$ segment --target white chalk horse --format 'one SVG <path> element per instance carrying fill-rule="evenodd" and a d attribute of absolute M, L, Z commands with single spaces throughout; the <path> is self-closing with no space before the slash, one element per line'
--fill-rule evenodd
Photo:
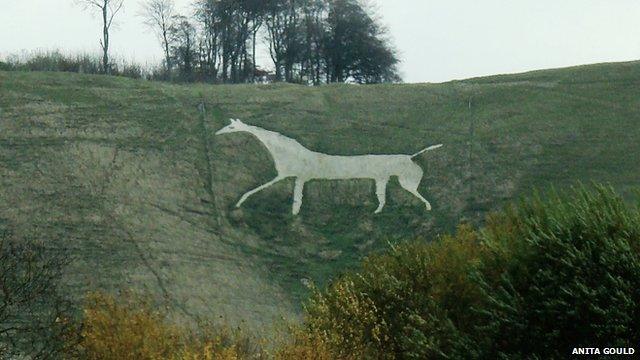
<path fill-rule="evenodd" d="M 244 194 L 235 206 L 239 207 L 250 196 L 286 178 L 292 177 L 296 178 L 294 192 L 292 214 L 297 215 L 302 204 L 304 182 L 314 179 L 374 179 L 376 184 L 376 193 L 379 203 L 375 213 L 379 213 L 385 205 L 386 187 L 390 176 L 397 176 L 401 186 L 424 203 L 427 210 L 431 210 L 431 205 L 417 190 L 423 175 L 423 170 L 411 159 L 427 151 L 441 147 L 441 144 L 428 147 L 412 155 L 369 155 L 343 156 L 329 155 L 312 151 L 306 148 L 295 140 L 284 136 L 278 133 L 244 123 L 238 119 L 231 119 L 230 124 L 216 132 L 216 135 L 237 132 L 247 132 L 258 138 L 272 155 L 278 175 L 272 180 Z"/>

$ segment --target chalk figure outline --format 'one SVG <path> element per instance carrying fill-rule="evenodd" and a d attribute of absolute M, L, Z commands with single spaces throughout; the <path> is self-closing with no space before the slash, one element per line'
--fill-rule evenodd
<path fill-rule="evenodd" d="M 245 193 L 236 204 L 238 208 L 252 195 L 267 188 L 280 181 L 291 177 L 295 178 L 295 182 L 292 209 L 292 215 L 298 215 L 302 204 L 304 184 L 308 181 L 315 179 L 340 180 L 353 179 L 374 179 L 376 186 L 376 194 L 379 204 L 374 213 L 380 213 L 385 205 L 387 183 L 392 176 L 397 176 L 401 186 L 410 193 L 424 203 L 427 211 L 431 210 L 431 204 L 417 191 L 424 173 L 421 167 L 414 163 L 412 159 L 421 154 L 442 147 L 442 144 L 434 145 L 423 149 L 412 155 L 358 155 L 350 156 L 332 155 L 316 152 L 308 149 L 294 139 L 285 136 L 279 133 L 244 123 L 238 119 L 230 119 L 230 124 L 217 131 L 214 135 L 219 135 L 237 132 L 247 132 L 255 136 L 268 150 L 275 164 L 277 175 L 274 179 Z"/>

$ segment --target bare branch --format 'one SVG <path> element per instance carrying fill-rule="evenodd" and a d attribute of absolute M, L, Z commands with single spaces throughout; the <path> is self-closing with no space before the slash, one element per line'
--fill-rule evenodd
<path fill-rule="evenodd" d="M 100 41 L 100 45 L 102 49 L 103 55 L 102 65 L 104 73 L 110 73 L 109 44 L 110 35 L 109 33 L 115 17 L 123 8 L 124 0 L 76 0 L 74 1 L 85 9 L 92 8 L 96 8 L 100 11 L 102 20 L 102 38 Z"/>
<path fill-rule="evenodd" d="M 111 13 L 108 23 L 108 24 L 107 28 L 110 28 L 114 18 L 117 13 L 123 8 L 124 0 L 107 0 L 108 2 L 109 9 Z"/>
<path fill-rule="evenodd" d="M 75 0 L 75 2 L 81 6 L 86 9 L 90 7 L 94 6 L 100 9 L 103 9 L 104 5 L 104 3 L 103 1 L 93 0 Z"/>
<path fill-rule="evenodd" d="M 61 341 L 66 328 L 61 324 L 56 323 L 56 319 L 67 318 L 71 315 L 71 306 L 60 286 L 64 268 L 71 261 L 67 256 L 50 252 L 42 243 L 15 237 L 10 232 L 0 230 L 0 353 L 11 358 L 37 358 L 39 354 L 47 353 L 52 354 L 59 353 L 64 345 Z"/>
<path fill-rule="evenodd" d="M 143 17 L 146 25 L 157 31 L 160 28 L 167 24 L 170 19 L 175 15 L 175 7 L 172 0 L 147 0 L 143 5 L 142 9 L 138 15 Z"/>

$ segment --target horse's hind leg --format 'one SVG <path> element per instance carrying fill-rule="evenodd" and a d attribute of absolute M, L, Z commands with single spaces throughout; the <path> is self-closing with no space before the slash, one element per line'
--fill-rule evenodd
<path fill-rule="evenodd" d="M 301 179 L 298 177 L 295 181 L 295 185 L 294 189 L 293 200 L 292 214 L 296 216 L 299 212 L 302 204 L 303 192 L 303 191 L 305 180 Z"/>
<path fill-rule="evenodd" d="M 384 179 L 375 179 L 376 185 L 376 194 L 379 204 L 377 208 L 374 213 L 376 213 L 376 214 L 381 212 L 386 202 L 386 187 L 388 182 L 388 178 Z"/>
<path fill-rule="evenodd" d="M 428 212 L 432 209 L 431 205 L 417 190 L 419 186 L 422 176 L 422 171 L 421 168 L 419 172 L 415 172 L 410 175 L 402 175 L 398 177 L 400 185 L 406 190 L 422 201 L 425 205 Z"/>

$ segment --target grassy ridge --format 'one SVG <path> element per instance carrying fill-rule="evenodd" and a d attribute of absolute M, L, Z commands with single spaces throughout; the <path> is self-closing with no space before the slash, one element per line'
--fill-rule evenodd
<path fill-rule="evenodd" d="M 608 182 L 628 197 L 640 174 L 640 62 L 599 65 L 466 80 L 440 84 L 355 86 L 335 85 L 313 88 L 291 85 L 181 86 L 109 77 L 72 74 L 0 72 L 0 225 L 13 228 L 19 235 L 49 239 L 53 250 L 68 249 L 76 258 L 69 284 L 79 295 L 87 289 L 145 288 L 163 297 L 179 317 L 218 316 L 264 324 L 281 315 L 296 315 L 306 278 L 321 283 L 369 253 L 392 242 L 450 231 L 461 218 L 478 223 L 485 213 L 518 196 L 529 193 L 532 187 L 566 187 L 578 180 Z M 311 181 L 306 187 L 301 216 L 290 216 L 292 181 L 284 181 L 248 200 L 241 210 L 232 207 L 243 192 L 271 179 L 276 174 L 266 150 L 250 135 L 236 134 L 216 137 L 212 134 L 232 117 L 291 136 L 310 149 L 333 154 L 410 153 L 439 142 L 446 146 L 416 159 L 426 172 L 420 190 L 435 208 L 427 214 L 418 200 L 402 190 L 394 178 L 389 185 L 387 206 L 381 214 L 373 215 L 376 203 L 372 181 Z"/>

